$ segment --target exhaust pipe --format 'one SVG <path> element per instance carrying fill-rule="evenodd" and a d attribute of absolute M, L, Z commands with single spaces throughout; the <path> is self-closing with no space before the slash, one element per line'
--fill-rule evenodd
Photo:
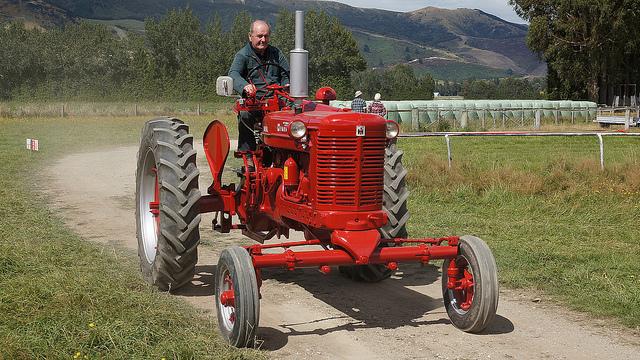
<path fill-rule="evenodd" d="M 303 104 L 303 100 L 308 97 L 308 51 L 303 49 L 304 43 L 304 11 L 295 11 L 295 40 L 294 49 L 290 51 L 290 65 L 291 74 L 290 95 L 295 99 L 294 103 L 295 115 L 302 113 Z"/>

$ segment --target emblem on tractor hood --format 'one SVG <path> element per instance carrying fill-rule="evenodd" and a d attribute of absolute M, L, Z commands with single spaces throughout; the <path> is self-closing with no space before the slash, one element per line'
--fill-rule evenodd
<path fill-rule="evenodd" d="M 277 131 L 280 132 L 287 132 L 287 126 L 290 124 L 287 122 L 283 122 L 282 124 L 278 123 L 277 126 Z"/>
<path fill-rule="evenodd" d="M 356 126 L 356 136 L 360 137 L 364 137 L 365 135 L 365 126 L 363 125 L 360 125 Z"/>

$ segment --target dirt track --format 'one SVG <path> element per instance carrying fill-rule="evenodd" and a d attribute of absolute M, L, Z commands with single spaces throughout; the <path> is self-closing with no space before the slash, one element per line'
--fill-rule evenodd
<path fill-rule="evenodd" d="M 450 324 L 443 306 L 438 267 L 401 264 L 400 272 L 391 279 L 377 284 L 356 283 L 341 277 L 336 269 L 326 276 L 312 269 L 297 270 L 291 273 L 282 270 L 263 270 L 263 278 L 260 326 L 258 333 L 262 349 L 268 350 L 274 358 L 291 359 L 489 359 L 599 359 L 603 358 L 640 359 L 640 337 L 628 330 L 550 305 L 540 295 L 502 289 L 497 317 L 487 331 L 477 335 L 460 332 Z M 137 145 L 66 156 L 47 169 L 51 190 L 70 225 L 88 240 L 102 242 L 115 242 L 136 252 L 134 205 L 136 153 Z M 222 235 L 209 230 L 211 219 L 205 216 L 201 225 L 202 244 L 199 248 L 199 260 L 196 279 L 178 293 L 195 307 L 209 310 L 209 315 L 215 317 L 213 276 L 219 252 L 228 245 L 252 243 L 236 235 Z M 211 178 L 203 156 L 198 161 L 201 173 L 201 189 L 204 193 Z M 203 155 L 201 144 L 197 144 L 198 154 Z"/>

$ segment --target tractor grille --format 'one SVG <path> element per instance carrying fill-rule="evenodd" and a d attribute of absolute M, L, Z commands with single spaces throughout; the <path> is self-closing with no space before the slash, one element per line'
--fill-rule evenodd
<path fill-rule="evenodd" d="M 373 206 L 382 204 L 384 180 L 384 154 L 386 143 L 384 138 L 368 138 L 364 137 L 352 138 L 330 138 L 318 136 L 317 167 L 317 205 L 327 205 L 353 207 Z"/>

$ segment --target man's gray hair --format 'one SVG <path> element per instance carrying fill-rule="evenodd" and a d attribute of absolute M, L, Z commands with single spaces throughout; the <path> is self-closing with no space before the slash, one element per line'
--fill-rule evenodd
<path fill-rule="evenodd" d="M 269 23 L 265 21 L 261 20 L 256 20 L 251 23 L 250 28 L 249 35 L 253 35 L 253 32 L 254 26 L 257 22 L 261 22 L 266 24 L 268 28 L 269 34 L 271 33 L 271 27 Z"/>

